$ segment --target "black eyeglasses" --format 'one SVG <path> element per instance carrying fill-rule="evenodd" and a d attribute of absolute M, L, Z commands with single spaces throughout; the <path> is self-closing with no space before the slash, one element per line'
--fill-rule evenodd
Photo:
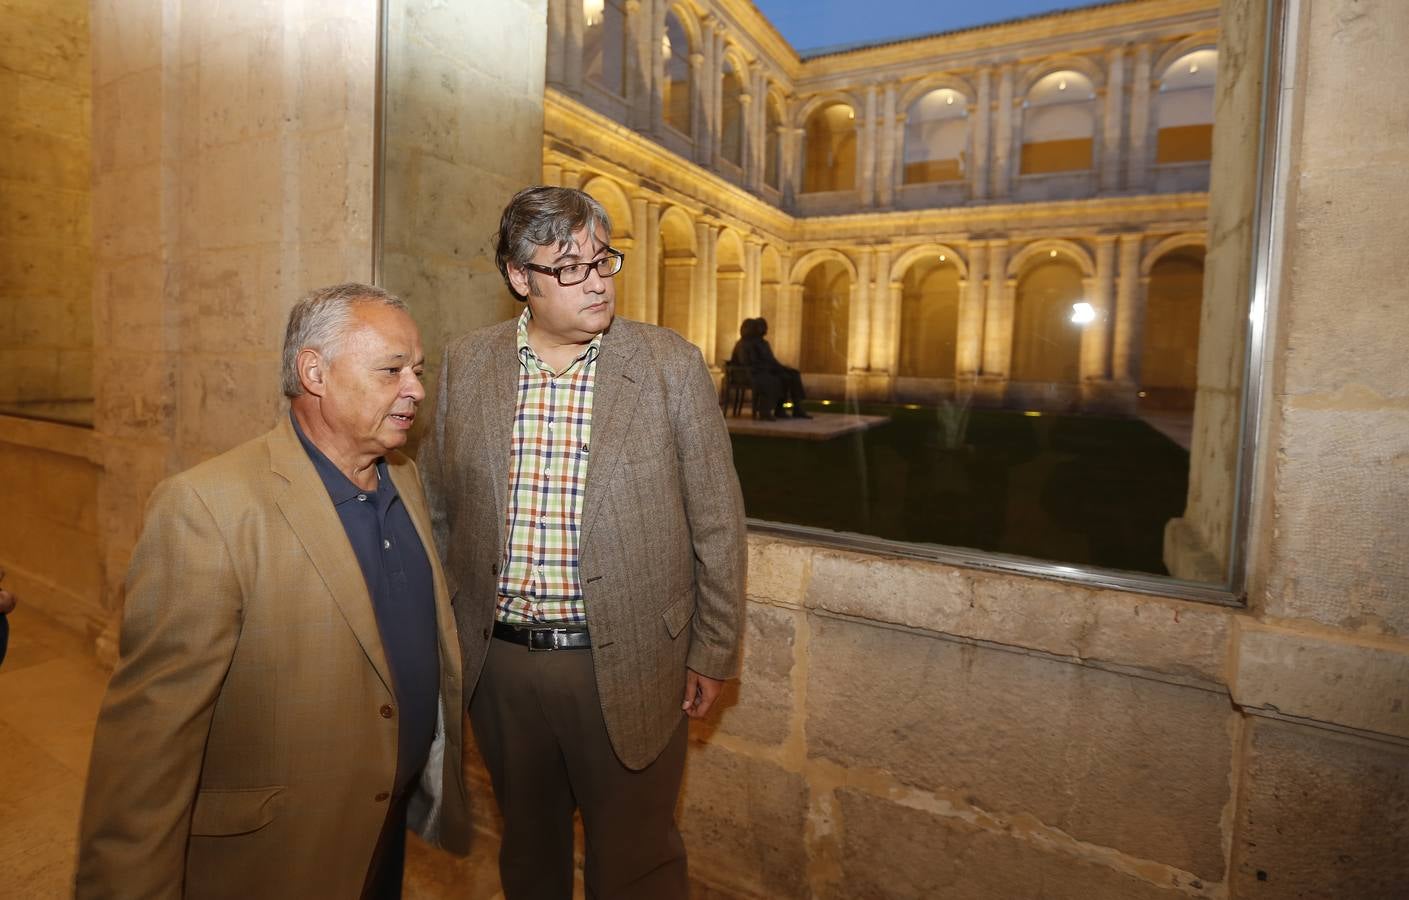
<path fill-rule="evenodd" d="M 551 267 L 533 263 L 524 263 L 523 268 L 545 274 L 553 275 L 561 286 L 573 286 L 584 282 L 593 268 L 601 278 L 609 278 L 620 272 L 624 263 L 624 252 L 608 247 L 605 256 L 592 262 L 567 264 L 561 266 Z"/>

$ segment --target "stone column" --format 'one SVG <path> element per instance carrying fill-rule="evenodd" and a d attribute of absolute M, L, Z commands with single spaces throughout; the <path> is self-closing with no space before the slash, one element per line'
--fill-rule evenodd
<path fill-rule="evenodd" d="M 968 248 L 968 277 L 960 286 L 955 368 L 957 378 L 972 379 L 979 373 L 982 360 L 985 308 L 985 279 L 987 259 L 986 246 L 980 241 L 973 241 Z"/>
<path fill-rule="evenodd" d="M 572 96 L 581 96 L 583 77 L 583 47 L 586 25 L 582 0 L 563 0 L 566 6 L 565 37 L 563 72 L 562 78 L 564 90 Z"/>
<path fill-rule="evenodd" d="M 801 188 L 801 175 L 804 164 L 803 155 L 804 129 L 800 127 L 783 127 L 779 130 L 784 139 L 782 149 L 782 162 L 785 170 L 782 176 L 784 206 L 791 209 L 794 205 Z"/>
<path fill-rule="evenodd" d="M 1014 144 L 1013 120 L 1014 108 L 1014 74 L 1012 64 L 1004 64 L 1000 70 L 998 98 L 994 113 L 995 118 L 994 129 L 993 164 L 991 175 L 991 196 L 995 199 L 1007 198 L 1010 191 L 1010 172 L 1013 167 L 1010 159 Z"/>
<path fill-rule="evenodd" d="M 660 0 L 652 0 L 650 17 L 651 27 L 650 32 L 646 37 L 647 50 L 651 61 L 650 100 L 650 121 L 652 131 L 658 135 L 663 133 L 664 119 L 663 95 L 665 80 L 665 60 L 663 51 L 662 38 L 665 33 L 665 20 L 668 6 Z"/>
<path fill-rule="evenodd" d="M 890 272 L 892 261 L 892 250 L 889 244 L 877 246 L 875 253 L 875 268 L 870 291 L 871 316 L 869 366 L 872 371 L 894 375 L 896 371 L 894 347 L 898 346 L 899 319 L 891 305 Z"/>
<path fill-rule="evenodd" d="M 582 174 L 581 170 L 574 167 L 565 166 L 561 167 L 561 177 L 560 186 L 574 188 L 580 188 L 582 181 Z"/>
<path fill-rule="evenodd" d="M 739 114 L 741 150 L 740 159 L 743 178 L 743 184 L 747 187 L 752 187 L 754 181 L 753 172 L 754 168 L 752 159 L 754 142 L 752 130 L 750 126 L 752 118 L 753 97 L 749 92 L 744 92 L 739 95 L 740 110 Z"/>
<path fill-rule="evenodd" d="M 660 282 L 660 224 L 661 208 L 659 202 L 647 201 L 645 221 L 642 227 L 642 237 L 637 245 L 643 249 L 638 254 L 637 264 L 646 269 L 646 287 L 643 299 L 644 305 L 643 320 L 653 324 L 659 324 L 661 320 L 661 296 L 663 287 Z"/>
<path fill-rule="evenodd" d="M 1105 192 L 1114 192 L 1120 189 L 1121 170 L 1123 161 L 1121 151 L 1125 120 L 1125 54 L 1123 48 L 1117 47 L 1107 53 L 1107 80 L 1104 112 L 1103 135 L 1103 148 L 1100 170 L 1100 191 Z"/>
<path fill-rule="evenodd" d="M 741 311 L 741 318 L 751 318 L 761 316 L 761 258 L 762 244 L 759 239 L 751 237 L 745 240 L 745 252 L 744 263 L 746 279 L 745 283 L 744 300 Z"/>
<path fill-rule="evenodd" d="M 1140 270 L 1142 234 L 1128 234 L 1119 235 L 1119 266 L 1117 281 L 1111 368 L 1112 379 L 1120 386 L 1133 389 L 1139 381 L 1140 352 L 1143 334 L 1144 293 Z"/>
<path fill-rule="evenodd" d="M 718 44 L 714 29 L 716 18 L 711 14 L 704 17 L 701 23 L 701 40 L 703 55 L 697 93 L 701 110 L 701 129 L 695 134 L 696 148 L 696 161 L 706 168 L 713 169 L 715 142 L 717 128 L 716 99 L 719 92 L 719 62 L 717 56 Z"/>
<path fill-rule="evenodd" d="M 1009 243 L 1005 238 L 988 241 L 988 273 L 983 338 L 983 351 L 981 369 L 983 379 L 1004 382 L 1008 378 L 1013 336 L 1013 305 L 1014 290 L 1009 288 L 1006 268 Z M 999 385 L 999 399 L 1001 399 L 1001 385 Z"/>
<path fill-rule="evenodd" d="M 718 305 L 718 262 L 717 249 L 719 229 L 712 225 L 706 226 L 707 244 L 706 264 L 704 269 L 705 289 L 705 302 L 697 326 L 701 329 L 703 341 L 702 347 L 709 348 L 714 343 L 712 337 L 717 333 Z M 707 348 L 705 353 L 707 362 L 713 367 L 719 362 Z"/>
<path fill-rule="evenodd" d="M 802 326 L 803 284 L 788 284 L 781 290 L 780 299 L 786 300 L 777 324 L 778 340 L 775 346 L 775 354 L 784 364 L 803 369 L 803 363 L 801 351 L 802 339 Z M 770 326 L 770 333 L 775 329 Z"/>
<path fill-rule="evenodd" d="M 1129 118 L 1129 154 L 1126 187 L 1134 192 L 1148 190 L 1148 170 L 1151 151 L 1148 140 L 1151 128 L 1150 113 L 1150 104 L 1152 92 L 1151 69 L 1151 46 L 1143 43 L 1136 46 L 1130 89 L 1131 95 L 1131 110 Z"/>
<path fill-rule="evenodd" d="M 876 195 L 877 119 L 877 87 L 873 84 L 867 86 L 864 101 L 864 120 L 861 124 L 860 144 L 857 163 L 859 168 L 857 183 L 860 201 L 863 207 L 875 206 Z"/>
<path fill-rule="evenodd" d="M 654 266 L 644 265 L 648 242 L 647 237 L 648 218 L 647 201 L 644 197 L 633 197 L 631 201 L 633 245 L 624 262 L 624 270 L 618 277 L 624 275 L 628 288 L 629 307 L 622 310 L 626 317 L 640 321 L 646 321 L 646 310 L 650 302 L 648 272 Z"/>
<path fill-rule="evenodd" d="M 564 80 L 567 16 L 566 5 L 569 0 L 548 0 L 547 16 L 548 36 L 546 64 L 546 80 L 549 85 L 560 86 Z"/>
<path fill-rule="evenodd" d="M 704 53 L 696 51 L 689 55 L 691 96 L 690 101 L 691 126 L 689 135 L 694 144 L 694 156 L 697 163 L 701 163 L 703 150 L 706 145 L 705 136 L 705 88 L 704 80 L 706 69 Z"/>
<path fill-rule="evenodd" d="M 710 337 L 707 308 L 714 289 L 714 268 L 710 252 L 712 241 L 712 229 L 707 223 L 700 221 L 695 223 L 696 262 L 693 269 L 692 290 L 686 337 L 699 348 L 707 363 L 711 360 Z"/>
<path fill-rule="evenodd" d="M 1094 278 L 1083 280 L 1087 299 L 1095 311 L 1095 319 L 1084 325 L 1080 350 L 1080 375 L 1082 382 L 1104 381 L 1109 378 L 1110 359 L 1109 344 L 1115 263 L 1116 235 L 1098 235 L 1096 239 L 1096 269 Z"/>
<path fill-rule="evenodd" d="M 892 81 L 885 84 L 883 112 L 880 122 L 880 158 L 877 177 L 877 205 L 888 208 L 893 204 L 895 187 L 899 180 L 897 176 L 897 139 L 902 125 L 897 119 L 896 100 L 896 86 Z"/>
<path fill-rule="evenodd" d="M 991 70 L 985 67 L 978 70 L 975 76 L 977 83 L 977 97 L 972 106 L 970 124 L 972 155 L 968 177 L 971 197 L 976 200 L 985 200 L 989 195 L 989 174 L 990 132 L 992 117 Z M 977 279 L 982 282 L 980 274 Z"/>
<path fill-rule="evenodd" d="M 848 334 L 848 371 L 865 371 L 870 369 L 870 351 L 871 319 L 874 306 L 874 292 L 872 280 L 872 267 L 875 253 L 872 247 L 864 247 L 859 250 L 856 282 L 852 285 Z"/>
<path fill-rule="evenodd" d="M 623 8 L 625 21 L 624 74 L 627 109 L 627 121 L 631 128 L 643 131 L 649 128 L 651 123 L 650 80 L 652 65 L 649 48 L 646 41 L 650 23 L 649 10 L 643 12 L 641 0 L 624 0 Z"/>
<path fill-rule="evenodd" d="M 542 184 L 550 186 L 562 186 L 562 166 L 555 164 L 549 164 L 545 163 L 542 168 Z"/>

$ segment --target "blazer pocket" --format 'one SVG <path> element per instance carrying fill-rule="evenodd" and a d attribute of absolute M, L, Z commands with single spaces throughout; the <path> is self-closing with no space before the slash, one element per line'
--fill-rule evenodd
<path fill-rule="evenodd" d="M 691 586 L 663 611 L 662 615 L 669 634 L 672 639 L 677 638 L 691 620 L 695 611 L 695 588 Z"/>
<path fill-rule="evenodd" d="M 203 836 L 231 836 L 254 832 L 266 826 L 276 818 L 282 806 L 283 786 L 226 790 L 205 790 L 198 793 L 192 817 L 191 834 Z"/>

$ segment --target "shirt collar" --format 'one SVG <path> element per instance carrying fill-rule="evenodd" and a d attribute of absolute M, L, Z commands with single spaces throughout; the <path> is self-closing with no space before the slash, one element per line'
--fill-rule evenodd
<path fill-rule="evenodd" d="M 305 434 L 291 409 L 290 418 L 297 435 L 305 450 L 318 473 L 334 505 L 340 505 L 359 496 L 375 492 L 365 491 L 352 482 Z M 376 463 L 379 479 L 378 489 L 388 491 L 390 496 L 396 496 L 395 487 L 389 477 L 384 458 L 379 458 Z"/>
<path fill-rule="evenodd" d="M 526 305 L 518 318 L 516 334 L 517 344 L 517 354 L 521 362 L 525 367 L 529 367 L 532 362 L 541 362 L 528 344 L 528 324 L 532 317 L 530 308 Z M 561 374 L 566 374 L 584 361 L 591 362 L 599 355 L 602 337 L 602 333 L 597 333 L 587 347 Z"/>

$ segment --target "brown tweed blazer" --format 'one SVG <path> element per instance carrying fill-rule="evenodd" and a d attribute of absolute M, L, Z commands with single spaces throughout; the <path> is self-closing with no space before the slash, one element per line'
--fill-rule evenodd
<path fill-rule="evenodd" d="M 76 897 L 358 897 L 387 811 L 396 768 L 397 734 L 391 676 L 360 565 L 319 476 L 286 416 L 275 430 L 163 482 L 154 493 L 130 569 L 121 635 L 121 656 L 99 713 L 82 817 L 76 881 Z M 411 798 L 411 824 L 435 842 L 463 852 L 469 836 L 461 762 L 461 658 L 445 580 L 433 549 L 429 515 L 413 462 L 395 452 L 387 457 L 389 471 L 432 561 L 440 639 L 441 726 L 419 789 Z"/>
<path fill-rule="evenodd" d="M 670 330 L 617 317 L 603 337 L 595 375 L 592 433 L 579 543 L 580 572 L 593 645 L 591 650 L 604 717 L 615 752 L 626 766 L 639 770 L 657 758 L 681 718 L 686 668 L 722 680 L 736 674 L 743 609 L 746 548 L 742 501 L 727 432 L 711 379 L 699 351 Z M 447 347 L 440 376 L 435 421 L 419 453 L 436 534 L 453 587 L 469 696 L 484 660 L 494 617 L 498 571 L 504 549 L 512 428 L 520 366 L 516 350 L 516 319 L 461 336 Z"/>

